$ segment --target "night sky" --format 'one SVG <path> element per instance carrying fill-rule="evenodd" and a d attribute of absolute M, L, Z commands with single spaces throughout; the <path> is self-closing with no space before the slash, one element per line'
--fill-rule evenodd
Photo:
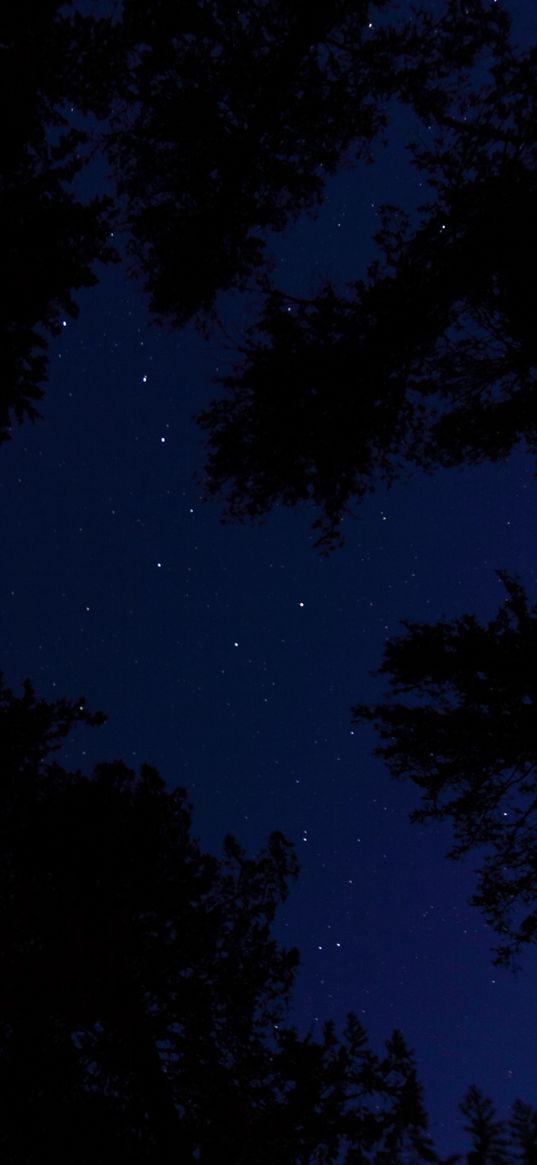
<path fill-rule="evenodd" d="M 447 862 L 448 828 L 410 826 L 407 816 L 418 800 L 413 787 L 394 783 L 373 755 L 374 733 L 351 725 L 351 704 L 376 699 L 384 689 L 369 673 L 380 664 L 385 640 L 398 632 L 400 620 L 451 618 L 468 611 L 485 620 L 493 616 L 505 595 L 495 568 L 518 574 L 533 602 L 537 596 L 535 467 L 520 449 L 504 466 L 415 474 L 389 491 L 381 487 L 344 524 L 346 545 L 324 560 L 313 547 L 312 511 L 278 509 L 263 527 L 222 526 L 219 502 L 203 503 L 194 474 L 203 468 L 203 440 L 191 416 L 218 393 L 212 378 L 234 364 L 233 343 L 259 306 L 254 297 L 226 296 L 219 303 L 228 332 L 205 342 L 193 327 L 171 335 L 149 324 L 145 297 L 118 267 L 104 272 L 98 287 L 80 295 L 80 321 L 69 321 L 51 348 L 51 372 L 40 424 L 19 429 L 0 455 L 3 552 L 1 611 L 2 667 L 12 689 L 29 675 L 40 696 L 86 696 L 89 708 L 106 710 L 109 722 L 99 730 L 77 729 L 64 754 L 67 764 L 89 771 L 96 759 L 155 764 L 171 786 L 187 786 L 194 808 L 194 832 L 208 849 L 220 854 L 223 835 L 232 831 L 250 851 L 261 847 L 271 829 L 281 829 L 297 846 L 302 874 L 278 920 L 277 937 L 302 952 L 291 1020 L 303 1030 L 354 1010 L 363 1021 L 376 1051 L 395 1026 L 401 1029 L 417 1057 L 436 1147 L 445 1152 L 465 1147 L 457 1105 L 472 1082 L 489 1094 L 505 1116 L 515 1096 L 534 1104 L 537 951 L 526 952 L 519 976 L 492 968 L 490 951 L 494 938 L 468 900 L 474 888 L 473 865 Z M 330 182 L 318 221 L 304 220 L 273 244 L 278 282 L 285 290 L 311 292 L 327 274 L 339 284 L 365 273 L 379 201 L 419 202 L 418 178 L 405 161 L 399 137 L 404 119 L 399 113 L 395 140 L 372 167 L 345 172 Z M 536 34 L 533 0 L 514 5 L 522 38 Z"/>

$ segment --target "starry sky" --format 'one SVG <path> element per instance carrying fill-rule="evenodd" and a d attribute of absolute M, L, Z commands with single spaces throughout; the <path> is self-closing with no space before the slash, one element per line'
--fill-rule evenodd
<path fill-rule="evenodd" d="M 104 728 L 75 731 L 62 758 L 74 768 L 120 757 L 133 766 L 151 761 L 171 785 L 187 786 L 194 808 L 194 833 L 217 855 L 229 830 L 251 851 L 261 847 L 271 829 L 281 829 L 297 846 L 302 874 L 279 918 L 275 932 L 283 943 L 298 946 L 302 956 L 291 1018 L 303 1031 L 353 1010 L 362 1019 L 376 1051 L 397 1026 L 415 1051 L 436 1147 L 447 1153 L 465 1145 L 457 1106 L 469 1084 L 476 1083 L 496 1101 L 503 1116 L 516 1096 L 534 1104 L 537 951 L 526 953 L 520 976 L 491 967 L 492 935 L 467 900 L 474 889 L 473 861 L 456 865 L 445 860 L 449 829 L 408 825 L 417 797 L 412 787 L 394 783 L 371 753 L 376 739 L 368 726 L 352 729 L 350 705 L 379 697 L 383 687 L 369 672 L 380 664 L 385 640 L 398 632 L 401 619 L 451 618 L 469 610 L 488 620 L 504 598 L 496 567 L 517 573 L 534 602 L 537 594 L 535 466 L 521 449 L 503 466 L 443 471 L 428 479 L 416 474 L 389 490 L 380 487 L 344 525 L 346 546 L 325 560 L 314 550 L 309 511 L 279 508 L 262 527 L 221 526 L 219 502 L 203 503 L 195 476 L 203 467 L 203 440 L 191 417 L 217 393 L 212 379 L 234 363 L 233 343 L 260 306 L 253 297 L 224 296 L 219 305 L 228 332 L 205 341 L 192 327 L 171 335 L 149 324 L 145 298 L 119 267 L 104 271 L 99 286 L 79 295 L 80 321 L 68 321 L 52 347 L 50 380 L 39 425 L 21 428 L 1 451 L 0 482 L 3 540 L 0 616 L 3 670 L 11 688 L 30 675 L 40 696 L 85 695 L 89 706 L 108 712 Z M 341 287 L 371 259 L 377 205 L 384 200 L 415 204 L 421 192 L 401 146 L 401 114 L 396 113 L 393 140 L 371 168 L 346 171 L 329 182 L 318 221 L 304 220 L 271 244 L 280 286 L 291 292 L 310 293 L 327 274 Z M 522 39 L 537 34 L 533 3 L 523 0 L 513 7 Z"/>

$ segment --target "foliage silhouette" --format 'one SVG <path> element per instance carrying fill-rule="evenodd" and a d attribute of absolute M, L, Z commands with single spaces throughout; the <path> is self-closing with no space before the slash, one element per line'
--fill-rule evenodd
<path fill-rule="evenodd" d="M 3 106 L 11 110 L 2 127 L 2 175 L 0 181 L 0 213 L 5 286 L 9 289 L 0 312 L 0 340 L 3 368 L 3 387 L 0 399 L 0 443 L 10 439 L 12 421 L 36 420 L 48 366 L 47 348 L 49 337 L 61 333 L 63 316 L 75 318 L 79 312 L 72 291 L 95 284 L 94 261 L 111 262 L 116 256 L 109 239 L 111 201 L 98 195 L 83 203 L 73 191 L 73 183 L 82 166 L 87 134 L 70 126 L 66 102 L 84 94 L 85 75 L 84 62 L 91 59 L 87 40 L 100 23 L 78 15 L 71 20 L 60 14 L 62 0 L 45 0 L 37 6 L 30 0 L 23 0 L 15 5 L 4 6 L 0 19 Z"/>
<path fill-rule="evenodd" d="M 468 1122 L 465 1126 L 466 1131 L 473 1137 L 473 1149 L 468 1155 L 468 1165 L 509 1165 L 512 1159 L 508 1150 L 505 1127 L 502 1122 L 497 1120 L 495 1110 L 491 1101 L 487 1098 L 476 1088 L 472 1087 L 468 1092 L 460 1107 Z"/>
<path fill-rule="evenodd" d="M 97 765 L 91 777 L 65 770 L 53 757 L 74 725 L 102 721 L 79 702 L 38 700 L 29 681 L 19 698 L 3 684 L 0 691 L 0 746 L 2 750 L 0 877 L 0 1079 L 5 1110 L 0 1129 L 2 1159 L 10 1163 L 117 1161 L 164 1163 L 180 1160 L 250 1162 L 268 1165 L 276 1156 L 285 1161 L 374 1165 L 435 1162 L 413 1059 L 401 1035 L 394 1032 L 381 1058 L 370 1051 L 363 1026 L 350 1014 L 341 1039 L 327 1022 L 320 1038 L 302 1037 L 284 1023 L 298 952 L 279 948 L 269 933 L 275 913 L 297 871 L 294 852 L 277 832 L 257 858 L 248 858 L 233 837 L 226 838 L 222 860 L 203 853 L 191 834 L 191 816 L 184 790 L 168 791 L 155 769 L 144 764 L 138 776 L 120 761 Z"/>
<path fill-rule="evenodd" d="M 511 1105 L 511 1116 L 505 1121 L 499 1120 L 494 1104 L 473 1085 L 468 1091 L 459 1108 L 467 1121 L 465 1128 L 472 1138 L 472 1147 L 466 1158 L 468 1165 L 534 1165 L 537 1160 L 537 1110 L 518 1100 Z"/>
<path fill-rule="evenodd" d="M 31 0 L 23 1 L 1 17 L 4 97 L 14 114 L 4 128 L 4 164 L 0 195 L 5 231 L 6 277 L 11 290 L 0 323 L 5 375 L 0 410 L 0 440 L 8 439 L 12 420 L 36 419 L 47 373 L 47 342 L 60 331 L 63 315 L 78 315 L 73 291 L 96 283 L 95 263 L 118 259 L 110 235 L 124 233 L 131 271 L 141 275 L 155 318 L 180 328 L 193 316 L 210 316 L 219 292 L 245 287 L 268 271 L 266 237 L 319 205 L 327 176 L 352 159 L 370 159 L 371 145 L 386 125 L 389 100 L 398 96 L 425 117 L 445 117 L 478 55 L 502 56 L 509 24 L 496 5 L 480 0 L 447 0 L 442 17 L 433 18 L 427 6 L 402 21 L 390 0 L 378 0 L 372 12 L 366 3 L 332 0 L 321 8 L 260 0 L 243 11 L 226 0 L 177 6 L 166 0 L 125 0 L 110 18 L 68 9 L 57 0 L 44 0 L 37 13 Z M 81 169 L 98 154 L 111 164 L 106 193 L 84 202 L 79 199 Z"/>
<path fill-rule="evenodd" d="M 124 0 L 123 33 L 130 54 L 125 102 L 119 101 L 106 147 L 112 163 L 130 237 L 129 252 L 150 296 L 153 315 L 179 328 L 198 312 L 211 313 L 217 293 L 248 286 L 252 278 L 266 270 L 266 233 L 282 230 L 303 211 L 317 208 L 327 179 L 345 159 L 371 160 L 371 144 L 386 124 L 388 99 L 398 96 L 429 117 L 443 112 L 479 53 L 498 51 L 507 34 L 507 19 L 495 6 L 473 0 L 462 8 L 458 0 L 447 0 L 442 17 L 434 19 L 427 6 L 415 10 L 411 19 L 402 19 L 390 0 L 372 4 L 333 0 L 319 7 L 260 0 L 240 10 L 229 0 L 183 6 L 159 3 Z"/>
<path fill-rule="evenodd" d="M 535 730 L 537 625 L 537 607 L 531 608 L 522 586 L 505 572 L 497 572 L 508 594 L 496 617 L 483 627 L 472 614 L 453 621 L 428 624 L 404 622 L 405 634 L 388 642 L 379 674 L 388 676 L 389 692 L 382 704 L 355 706 L 354 721 L 374 723 L 382 743 L 375 752 L 382 757 L 394 777 L 413 780 L 422 793 L 421 807 L 412 814 L 413 821 L 448 819 L 453 825 L 455 841 L 449 855 L 455 859 L 474 850 L 485 850 L 478 876 L 478 889 L 473 900 L 501 940 L 496 952 L 496 962 L 510 965 L 522 946 L 537 939 L 537 735 Z"/>
<path fill-rule="evenodd" d="M 513 1103 L 510 1124 L 511 1135 L 518 1152 L 517 1162 L 521 1165 L 537 1165 L 537 1111 L 518 1099 Z"/>
<path fill-rule="evenodd" d="M 340 523 L 343 515 L 382 479 L 389 484 L 413 466 L 430 472 L 438 466 L 504 459 L 516 444 L 524 441 L 533 453 L 537 446 L 535 318 L 537 299 L 532 273 L 537 253 L 537 232 L 534 209 L 537 186 L 535 115 L 537 107 L 537 49 L 518 54 L 505 44 L 481 90 L 462 94 L 459 108 L 436 110 L 437 133 L 430 147 L 414 147 L 414 162 L 435 191 L 435 199 L 422 208 L 417 226 L 399 209 L 385 206 L 377 240 L 383 256 L 371 266 L 366 279 L 352 284 L 344 296 L 327 284 L 314 298 L 300 300 L 270 287 L 259 321 L 249 329 L 241 360 L 233 372 L 220 380 L 226 391 L 197 417 L 208 438 L 205 492 L 224 496 L 226 519 L 260 519 L 278 503 L 293 505 L 309 500 L 317 509 L 318 546 L 328 550 L 341 541 Z"/>
<path fill-rule="evenodd" d="M 386 258 L 343 300 L 328 286 L 308 304 L 271 291 L 253 347 L 246 351 L 259 391 L 255 418 L 245 369 L 229 381 L 236 413 L 218 403 L 202 420 L 213 441 L 210 488 L 236 481 L 232 512 L 261 515 L 277 501 L 313 500 L 325 514 L 318 525 L 328 546 L 349 499 L 360 498 L 378 474 L 392 481 L 406 461 L 426 467 L 505 455 L 521 436 L 533 441 L 534 301 L 522 291 L 534 244 L 534 144 L 527 110 L 535 108 L 534 59 L 509 56 L 501 20 L 484 5 L 449 3 L 440 23 L 418 12 L 411 26 L 391 27 L 387 18 L 371 31 L 364 6 L 330 2 L 318 18 L 309 7 L 256 3 L 243 15 L 227 3 L 175 5 L 125 0 L 119 23 L 65 15 L 58 0 L 47 0 L 38 8 L 26 0 L 1 18 L 5 92 L 17 115 L 6 128 L 2 186 L 7 274 L 13 293 L 2 319 L 5 387 L 0 409 L 0 441 L 8 438 L 12 420 L 35 419 L 47 368 L 47 336 L 60 332 L 62 315 L 78 313 L 72 291 L 95 283 L 94 260 L 113 261 L 109 230 L 122 224 L 130 234 L 133 269 L 142 275 L 154 315 L 179 327 L 199 312 L 211 312 L 220 290 L 244 287 L 267 271 L 266 237 L 320 202 L 326 176 L 351 155 L 364 158 L 386 122 L 386 102 L 397 96 L 443 129 L 434 147 L 415 156 L 438 190 L 417 230 L 389 215 L 379 238 Z M 269 927 L 296 871 L 295 855 L 278 833 L 253 860 L 228 836 L 221 861 L 203 853 L 191 834 L 190 809 L 183 789 L 170 793 L 156 771 L 145 764 L 138 775 L 121 763 L 98 765 L 89 779 L 49 759 L 76 723 L 99 724 L 82 702 L 38 700 L 28 682 L 20 699 L 0 689 L 1 809 L 0 1078 L 7 1108 L 0 1143 L 5 1161 L 178 1160 L 335 1162 L 394 1165 L 435 1160 L 413 1058 L 397 1032 L 377 1058 L 353 1015 L 340 1039 L 329 1022 L 319 1038 L 301 1037 L 284 1023 L 298 957 L 274 943 Z M 518 863 L 515 881 L 498 882 L 499 862 L 486 867 L 479 902 L 508 941 L 502 959 L 537 932 L 534 913 L 514 929 L 510 915 L 513 886 L 524 904 L 534 902 L 530 853 L 533 795 L 528 694 L 513 685 L 510 726 L 502 724 L 500 761 L 526 748 L 508 791 L 529 798 L 502 835 L 491 810 L 489 843 Z M 117 198 L 79 202 L 73 185 L 93 145 L 104 148 L 116 172 Z M 487 45 L 496 53 L 494 83 L 480 102 L 468 95 L 469 125 L 453 112 L 461 75 Z M 475 1162 L 508 1135 L 475 1089 L 465 1102 Z M 537 1113 L 518 1101 L 510 1130 L 518 1161 L 534 1162 Z M 536 633 L 522 593 L 506 575 L 508 595 L 505 657 L 521 658 L 507 632 Z M 105 130 L 74 130 L 65 104 L 72 100 L 83 115 L 111 120 Z M 356 404 L 356 367 L 365 385 Z M 386 327 L 394 341 L 388 360 Z"/>

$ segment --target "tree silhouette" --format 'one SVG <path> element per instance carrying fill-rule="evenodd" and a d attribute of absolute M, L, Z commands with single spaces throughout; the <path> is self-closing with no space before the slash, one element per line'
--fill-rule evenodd
<path fill-rule="evenodd" d="M 191 813 L 183 789 L 168 791 L 155 769 L 145 764 L 137 775 L 120 761 L 97 765 L 91 777 L 65 770 L 54 756 L 75 724 L 98 724 L 104 717 L 88 713 L 84 701 L 39 701 L 29 681 L 18 698 L 3 683 L 0 689 L 0 747 L 3 753 L 0 798 L 0 1082 L 5 1109 L 0 1129 L 2 1159 L 10 1163 L 118 1161 L 162 1163 L 180 1160 L 268 1163 L 273 1161 L 392 1165 L 438 1161 L 426 1131 L 427 1123 L 413 1058 L 399 1033 L 393 1033 L 381 1058 L 370 1051 L 363 1026 L 350 1014 L 341 1039 L 328 1021 L 320 1038 L 301 1037 L 285 1021 L 298 952 L 279 948 L 271 936 L 271 923 L 297 869 L 294 853 L 283 837 L 275 832 L 257 858 L 248 858 L 233 837 L 226 838 L 222 860 L 204 853 L 191 835 Z"/>
<path fill-rule="evenodd" d="M 431 147 L 414 147 L 414 160 L 421 174 L 435 189 L 435 199 L 422 208 L 417 226 L 397 208 L 386 206 L 377 239 L 382 257 L 371 266 L 366 279 L 352 284 L 344 296 L 328 285 L 309 301 L 270 288 L 259 320 L 249 330 L 240 362 L 231 374 L 219 379 L 226 392 L 197 417 L 208 436 L 205 492 L 225 497 L 225 517 L 238 520 L 263 517 L 278 502 L 291 506 L 307 500 L 317 507 L 318 545 L 329 549 L 340 540 L 341 516 L 381 480 L 390 483 L 414 466 L 430 472 L 438 466 L 503 459 L 523 440 L 533 452 L 537 446 L 535 371 L 537 364 L 534 323 L 537 301 L 532 271 L 537 253 L 535 119 L 537 104 L 537 50 L 519 54 L 506 45 L 481 90 L 462 95 L 459 108 L 436 110 L 437 133 Z"/>
<path fill-rule="evenodd" d="M 467 1159 L 469 1165 L 510 1165 L 512 1158 L 509 1152 L 503 1123 L 497 1120 L 494 1105 L 475 1087 L 471 1087 L 460 1106 L 461 1111 L 468 1121 L 465 1128 L 473 1138 L 473 1149 L 469 1153 Z"/>
<path fill-rule="evenodd" d="M 464 1129 L 472 1136 L 472 1147 L 466 1157 L 467 1165 L 534 1165 L 537 1160 L 537 1110 L 518 1100 L 513 1103 L 509 1119 L 505 1121 L 499 1120 L 494 1104 L 477 1088 L 472 1085 L 459 1107 L 467 1122 Z"/>
<path fill-rule="evenodd" d="M 421 271 L 417 284 L 423 288 L 431 304 L 426 324 L 435 340 L 432 349 L 414 357 L 410 387 L 425 400 L 432 398 L 423 432 L 412 455 L 426 467 L 504 459 L 518 442 L 525 441 L 533 453 L 537 447 L 535 399 L 536 344 L 533 323 L 537 300 L 529 270 L 537 250 L 537 232 L 533 210 L 537 185 L 536 145 L 533 114 L 537 106 L 537 49 L 520 54 L 510 50 L 492 68 L 492 80 L 478 99 L 462 107 L 460 117 L 447 116 L 432 148 L 414 148 L 415 161 L 435 190 L 436 198 L 426 209 L 425 225 L 403 246 L 398 264 L 404 281 L 408 262 L 412 272 Z"/>
<path fill-rule="evenodd" d="M 0 344 L 2 353 L 3 385 L 0 400 L 0 443 L 10 438 L 12 421 L 35 420 L 48 372 L 47 344 L 50 337 L 61 332 L 63 316 L 76 317 L 79 312 L 72 291 L 95 284 L 94 261 L 108 262 L 116 257 L 110 242 L 110 199 L 95 196 L 84 203 L 73 191 L 73 182 L 82 167 L 87 133 L 72 126 L 66 105 L 77 95 L 83 103 L 85 86 L 89 86 L 91 30 L 107 27 L 107 22 L 61 15 L 62 0 L 46 0 L 37 7 L 29 0 L 3 8 L 0 20 L 2 51 L 1 89 L 4 108 L 11 110 L 2 127 L 2 175 L 0 181 L 0 214 L 5 285 L 10 292 L 2 297 L 0 316 Z"/>
<path fill-rule="evenodd" d="M 517 1162 L 521 1165 L 537 1165 L 537 1111 L 518 1099 L 513 1103 L 510 1124 L 511 1135 L 518 1152 Z"/>
<path fill-rule="evenodd" d="M 483 627 L 472 614 L 453 621 L 428 624 L 404 622 L 405 634 L 388 642 L 379 674 L 388 676 L 389 690 L 385 701 L 374 706 L 359 704 L 354 710 L 354 720 L 374 723 L 382 743 L 375 752 L 384 759 L 393 777 L 411 779 L 421 791 L 421 807 L 412 814 L 412 821 L 447 819 L 453 824 L 455 842 L 449 854 L 454 858 L 475 850 L 485 850 L 478 876 L 478 889 L 473 899 L 501 940 L 495 961 L 508 964 L 523 944 L 537 940 L 537 737 L 535 732 L 537 620 L 537 607 L 531 608 L 522 586 L 505 572 L 498 572 L 508 596 L 494 619 Z"/>
<path fill-rule="evenodd" d="M 211 315 L 217 294 L 230 288 L 244 288 L 267 271 L 266 237 L 319 205 L 326 179 L 344 161 L 370 158 L 370 145 L 386 125 L 388 100 L 398 95 L 425 116 L 443 116 L 479 53 L 501 54 L 507 35 L 507 19 L 484 0 L 446 0 L 444 15 L 434 20 L 427 8 L 402 21 L 390 0 L 378 0 L 372 21 L 367 5 L 335 0 L 316 10 L 311 5 L 257 2 L 243 11 L 226 0 L 177 6 L 165 0 L 125 0 L 111 18 L 68 10 L 57 0 L 44 0 L 37 14 L 31 0 L 25 0 L 1 17 L 4 98 L 13 113 L 3 132 L 3 172 L 0 201 L 5 227 L 5 273 L 10 289 L 0 322 L 5 374 L 0 410 L 0 440 L 8 439 L 12 420 L 36 419 L 47 373 L 47 340 L 61 330 L 63 315 L 78 315 L 73 291 L 96 283 L 95 264 L 119 257 L 110 242 L 112 232 L 125 234 L 131 270 L 141 276 L 156 319 L 181 327 L 194 315 Z M 112 166 L 105 194 L 81 201 L 80 171 L 97 153 Z"/>
<path fill-rule="evenodd" d="M 130 237 L 129 250 L 150 298 L 153 315 L 175 326 L 183 326 L 194 314 L 211 311 L 218 292 L 245 287 L 266 265 L 267 232 L 282 230 L 302 212 L 319 206 L 326 179 L 345 159 L 370 159 L 370 145 L 387 122 L 387 100 L 398 95 L 427 117 L 443 112 L 479 53 L 496 50 L 505 39 L 508 21 L 494 6 L 475 0 L 462 6 L 457 0 L 447 0 L 442 17 L 434 19 L 427 6 L 403 20 L 389 0 L 371 4 L 334 0 L 319 6 L 258 1 L 240 10 L 229 0 L 182 6 L 124 0 L 123 35 L 129 62 L 125 101 L 119 101 L 105 147 L 115 170 L 118 193 Z"/>
<path fill-rule="evenodd" d="M 225 494 L 224 520 L 261 519 L 279 502 L 290 506 L 311 501 L 321 512 L 313 527 L 320 532 L 316 545 L 329 550 L 341 539 L 338 526 L 350 500 L 359 501 L 383 477 L 390 482 L 395 479 L 412 416 L 401 382 L 388 383 L 390 354 L 381 325 L 375 332 L 351 301 L 343 301 L 329 285 L 310 303 L 291 303 L 286 296 L 273 292 L 268 298 L 251 347 L 246 348 L 244 364 L 223 381 L 229 395 L 212 402 L 196 419 L 208 436 L 208 454 L 203 485 L 207 494 Z"/>

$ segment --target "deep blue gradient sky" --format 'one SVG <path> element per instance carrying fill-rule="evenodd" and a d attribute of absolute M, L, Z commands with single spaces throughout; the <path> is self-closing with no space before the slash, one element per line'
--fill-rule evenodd
<path fill-rule="evenodd" d="M 292 1018 L 302 1029 L 356 1010 L 377 1050 L 394 1027 L 400 1027 L 416 1054 L 437 1147 L 448 1152 L 464 1145 L 457 1105 L 470 1083 L 476 1083 L 501 1106 L 503 1115 L 516 1095 L 535 1104 L 536 952 L 527 954 L 519 977 L 492 968 L 491 935 L 467 901 L 474 887 L 471 867 L 445 861 L 449 831 L 407 824 L 417 798 L 412 788 L 392 782 L 371 753 L 375 738 L 367 728 L 353 730 L 349 707 L 382 691 L 368 672 L 380 664 L 385 640 L 398 631 L 401 618 L 434 620 L 472 611 L 485 620 L 495 613 L 505 594 L 494 572 L 498 566 L 519 574 L 533 601 L 537 594 L 535 467 L 521 450 L 505 465 L 416 476 L 388 491 L 380 488 L 345 525 L 346 546 L 324 561 L 313 548 L 309 512 L 279 509 L 262 528 L 222 527 L 217 502 L 203 503 L 193 474 L 203 468 L 203 441 L 191 418 L 217 392 L 210 379 L 234 359 L 229 342 L 217 334 L 208 344 L 191 328 L 172 336 L 148 325 L 145 301 L 136 286 L 115 269 L 105 272 L 98 288 L 80 296 L 81 320 L 68 323 L 51 350 L 51 375 L 41 424 L 16 431 L 0 460 L 3 552 L 0 611 L 2 666 L 12 688 L 29 675 L 42 696 L 85 694 L 90 707 L 107 711 L 107 726 L 74 735 L 65 755 L 69 764 L 87 769 L 99 758 L 154 763 L 171 785 L 186 785 L 194 805 L 194 832 L 216 853 L 227 830 L 251 850 L 260 847 L 271 829 L 281 829 L 297 846 L 303 872 L 278 922 L 278 935 L 303 955 Z M 281 287 L 309 290 L 326 273 L 341 281 L 362 274 L 378 201 L 417 198 L 416 181 L 396 142 L 375 167 L 331 181 L 318 223 L 303 222 L 274 244 Z M 256 305 L 233 297 L 221 303 L 228 331 L 237 336 Z M 533 4 L 516 6 L 530 18 Z"/>

